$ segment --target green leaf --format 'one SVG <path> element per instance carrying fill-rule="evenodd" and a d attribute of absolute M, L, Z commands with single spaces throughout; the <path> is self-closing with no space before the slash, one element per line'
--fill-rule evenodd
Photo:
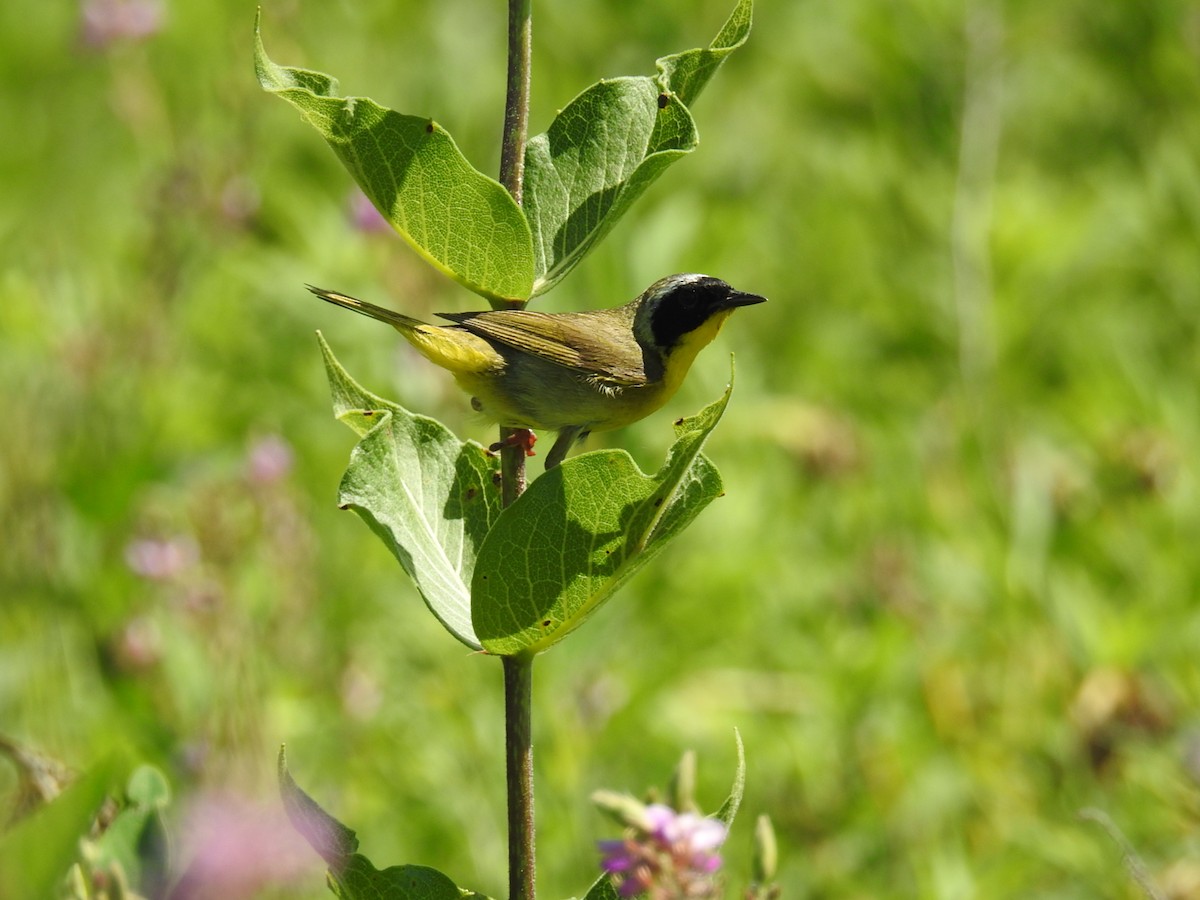
<path fill-rule="evenodd" d="M 658 76 L 626 77 L 602 81 L 586 89 L 558 114 L 546 133 L 531 138 L 527 146 L 524 191 L 525 211 L 532 229 L 536 271 L 533 294 L 547 292 L 586 255 L 593 245 L 605 236 L 638 196 L 672 163 L 695 148 L 699 140 L 689 107 L 726 57 L 745 42 L 751 28 L 752 0 L 741 0 L 709 48 L 690 50 L 657 60 Z"/>
<path fill-rule="evenodd" d="M 613 877 L 610 874 L 606 873 L 600 876 L 591 886 L 583 900 L 619 900 L 620 895 L 613 881 Z"/>
<path fill-rule="evenodd" d="M 255 27 L 255 64 L 260 86 L 290 103 L 324 137 L 368 197 L 395 228 L 430 263 L 471 290 L 495 301 L 520 301 L 530 297 L 534 271 L 530 228 L 521 210 L 505 188 L 470 165 L 447 132 L 429 118 L 401 114 L 365 98 L 339 96 L 337 80 L 320 72 L 279 66 L 267 57 L 259 30 L 259 15 Z"/>
<path fill-rule="evenodd" d="M 278 774 L 281 797 L 286 811 L 294 826 L 329 866 L 328 877 L 330 887 L 334 894 L 344 900 L 468 900 L 472 898 L 486 899 L 481 895 L 461 889 L 446 875 L 430 867 L 411 865 L 393 866 L 380 871 L 364 856 L 357 853 L 358 841 L 354 832 L 326 812 L 305 792 L 298 786 L 288 771 L 284 749 L 280 749 L 278 760 Z"/>
<path fill-rule="evenodd" d="M 19 822 L 0 838 L 0 898 L 7 900 L 41 900 L 55 895 L 55 887 L 63 880 L 76 858 L 80 839 L 87 834 L 118 769 L 114 760 L 96 766 L 49 803 Z"/>
<path fill-rule="evenodd" d="M 662 468 L 654 475 L 644 475 L 625 451 L 596 451 L 567 461 L 536 479 L 518 500 L 503 511 L 481 546 L 472 581 L 472 622 L 485 651 L 500 655 L 536 654 L 550 647 L 578 626 L 697 516 L 723 489 L 718 471 L 699 451 L 722 415 L 732 389 L 732 383 L 723 396 L 693 417 L 676 422 L 676 439 Z"/>
<path fill-rule="evenodd" d="M 321 808 L 319 804 L 297 785 L 288 770 L 285 747 L 281 746 L 277 761 L 277 771 L 281 798 L 287 815 L 293 826 L 308 842 L 318 854 L 333 870 L 340 871 L 346 867 L 358 848 L 358 840 L 355 833 Z"/>
<path fill-rule="evenodd" d="M 455 637 L 476 651 L 482 647 L 471 625 L 470 585 L 480 545 L 500 513 L 499 464 L 478 443 L 461 441 L 438 421 L 414 414 L 361 388 L 341 367 L 323 337 L 318 334 L 333 398 L 335 416 L 361 435 L 339 489 L 338 505 L 354 510 L 391 550 L 415 584 L 430 610 Z"/>
<path fill-rule="evenodd" d="M 355 854 L 341 873 L 331 875 L 331 885 L 336 895 L 346 900 L 473 900 L 488 900 L 482 895 L 461 889 L 446 875 L 433 868 L 415 865 L 394 866 L 378 871 L 363 855 Z"/>
<path fill-rule="evenodd" d="M 753 0 L 739 0 L 738 4 L 708 48 L 691 50 L 659 59 L 656 64 L 659 71 L 659 81 L 663 89 L 675 93 L 683 103 L 690 106 L 729 54 L 743 44 L 749 35 L 752 23 Z"/>
<path fill-rule="evenodd" d="M 141 765 L 132 773 L 126 786 L 123 806 L 94 844 L 94 856 L 89 860 L 92 870 L 119 870 L 142 894 L 157 896 L 164 892 L 168 882 L 168 839 L 162 815 L 170 800 L 170 787 L 163 773 L 151 765 Z"/>
<path fill-rule="evenodd" d="M 731 827 L 742 802 L 745 786 L 746 768 L 744 746 L 739 732 L 736 728 L 734 732 L 737 749 L 737 765 L 734 780 L 730 794 L 714 816 L 720 820 L 728 827 Z"/>

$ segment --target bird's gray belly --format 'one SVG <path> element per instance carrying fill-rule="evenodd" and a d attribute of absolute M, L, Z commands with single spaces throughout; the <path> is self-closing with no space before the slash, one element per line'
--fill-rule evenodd
<path fill-rule="evenodd" d="M 510 357 L 502 377 L 502 390 L 525 420 L 521 425 L 548 430 L 556 430 L 572 426 L 582 426 L 589 430 L 602 430 L 626 424 L 629 420 L 628 407 L 639 399 L 636 395 L 650 388 L 639 386 L 625 386 L 608 383 L 584 373 L 528 356 Z"/>

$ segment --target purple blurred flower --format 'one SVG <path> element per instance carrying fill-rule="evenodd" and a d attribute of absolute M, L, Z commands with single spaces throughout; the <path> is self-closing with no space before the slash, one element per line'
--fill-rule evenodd
<path fill-rule="evenodd" d="M 625 839 L 597 842 L 602 855 L 601 868 L 614 876 L 620 897 L 632 897 L 645 894 L 654 900 L 672 900 L 676 898 L 705 898 L 715 896 L 716 884 L 712 876 L 721 867 L 722 859 L 717 851 L 727 837 L 727 827 L 720 821 L 690 813 L 678 813 L 666 805 L 654 804 L 645 807 L 643 825 L 630 829 Z"/>
<path fill-rule="evenodd" d="M 257 440 L 251 445 L 247 458 L 248 476 L 252 482 L 260 484 L 270 484 L 280 481 L 290 473 L 293 464 L 294 456 L 291 446 L 279 435 L 268 435 Z"/>
<path fill-rule="evenodd" d="M 278 802 L 262 803 L 230 794 L 209 794 L 197 799 L 185 817 L 182 828 L 183 858 L 188 860 L 187 868 L 171 896 L 189 900 L 240 900 L 257 896 L 269 885 L 277 887 L 310 878 L 320 866 L 316 857 L 292 827 Z"/>
<path fill-rule="evenodd" d="M 125 561 L 130 570 L 142 578 L 158 581 L 169 581 L 197 562 L 198 552 L 194 543 L 187 537 L 175 537 L 170 539 L 144 538 L 132 540 L 126 546 L 124 552 Z"/>
<path fill-rule="evenodd" d="M 163 650 L 163 639 L 157 623 L 144 615 L 130 619 L 118 634 L 113 646 L 115 660 L 120 669 L 127 672 L 141 672 L 151 669 L 160 662 Z"/>
<path fill-rule="evenodd" d="M 237 225 L 243 225 L 249 222 L 258 212 L 261 205 L 261 196 L 257 185 L 250 177 L 239 175 L 228 179 L 222 187 L 219 196 L 219 208 L 221 216 L 227 221 Z"/>
<path fill-rule="evenodd" d="M 84 0 L 81 6 L 81 23 L 82 39 L 87 46 L 100 49 L 122 40 L 140 40 L 152 35 L 161 29 L 164 17 L 162 4 L 157 0 Z"/>
<path fill-rule="evenodd" d="M 358 230 L 367 233 L 389 233 L 393 230 L 391 225 L 362 191 L 356 188 L 351 194 L 348 202 L 351 223 Z"/>

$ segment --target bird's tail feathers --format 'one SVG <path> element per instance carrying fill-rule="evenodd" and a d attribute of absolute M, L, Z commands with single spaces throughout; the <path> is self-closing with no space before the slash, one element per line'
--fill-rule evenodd
<path fill-rule="evenodd" d="M 405 331 L 420 328 L 426 324 L 415 319 L 382 307 L 377 306 L 347 295 L 306 284 L 308 290 L 325 301 L 386 323 Z"/>

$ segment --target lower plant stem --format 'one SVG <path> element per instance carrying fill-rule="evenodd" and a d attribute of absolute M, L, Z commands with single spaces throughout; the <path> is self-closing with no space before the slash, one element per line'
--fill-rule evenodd
<path fill-rule="evenodd" d="M 505 508 L 516 500 L 524 491 L 527 483 L 526 474 L 526 454 L 523 446 L 510 446 L 509 439 L 517 430 L 501 427 L 500 432 L 502 491 L 502 503 Z"/>
<path fill-rule="evenodd" d="M 508 805 L 509 861 L 509 900 L 535 900 L 535 857 L 532 726 L 531 718 L 533 657 L 504 657 L 503 661 L 505 692 L 506 732 L 506 762 Z"/>
<path fill-rule="evenodd" d="M 535 842 L 532 733 L 532 657 L 504 657 L 509 884 L 509 900 L 535 900 Z M 508 58 L 507 89 L 499 179 L 518 205 L 522 205 L 524 164 L 527 139 L 531 67 L 531 0 L 508 0 Z M 510 440 L 513 429 L 500 428 L 502 493 L 503 506 L 507 507 L 523 493 L 526 487 L 525 448 Z"/>

